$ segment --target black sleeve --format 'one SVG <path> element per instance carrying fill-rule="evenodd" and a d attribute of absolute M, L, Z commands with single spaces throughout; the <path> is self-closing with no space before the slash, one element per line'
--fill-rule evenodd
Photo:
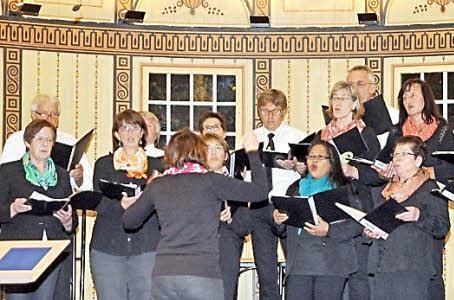
<path fill-rule="evenodd" d="M 122 218 L 125 229 L 134 229 L 140 226 L 147 217 L 155 210 L 154 201 L 154 197 L 153 190 L 150 188 L 155 184 L 159 184 L 159 177 L 147 186 L 142 194 L 123 214 Z"/>
<path fill-rule="evenodd" d="M 99 181 L 101 179 L 107 180 L 111 180 L 111 172 L 113 171 L 112 162 L 111 156 L 105 156 L 98 159 L 95 163 L 93 179 L 93 187 L 94 191 L 100 192 Z M 120 201 L 110 199 L 104 196 L 95 210 L 99 213 L 104 213 L 121 214 L 124 210 L 121 205 Z"/>
<path fill-rule="evenodd" d="M 6 223 L 10 222 L 11 217 L 10 212 L 11 199 L 10 198 L 10 185 L 9 178 L 14 175 L 8 169 L 9 164 L 0 165 L 0 183 L 1 181 L 0 188 L 0 223 Z"/>

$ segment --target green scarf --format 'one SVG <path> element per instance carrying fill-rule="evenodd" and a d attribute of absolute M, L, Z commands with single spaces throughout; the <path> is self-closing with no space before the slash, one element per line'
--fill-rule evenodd
<path fill-rule="evenodd" d="M 46 164 L 45 172 L 41 173 L 39 169 L 31 162 L 29 153 L 27 151 L 22 158 L 22 160 L 25 172 L 25 176 L 26 180 L 33 184 L 33 185 L 40 186 L 46 189 L 50 186 L 55 186 L 57 183 L 57 174 L 55 165 L 53 161 L 50 157 L 47 159 Z"/>

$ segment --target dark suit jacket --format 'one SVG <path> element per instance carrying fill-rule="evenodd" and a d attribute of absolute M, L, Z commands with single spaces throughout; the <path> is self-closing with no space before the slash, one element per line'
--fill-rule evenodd
<path fill-rule="evenodd" d="M 303 229 L 298 236 L 298 228 L 292 226 L 288 226 L 283 224 L 277 227 L 281 234 L 286 230 L 287 240 L 287 275 L 333 275 L 346 277 L 357 270 L 358 266 L 353 238 L 361 233 L 363 227 L 353 220 L 349 219 L 338 223 L 330 224 L 328 235 L 324 237 L 312 236 Z M 299 184 L 299 180 L 289 187 L 288 194 L 295 195 L 299 195 L 298 189 L 295 186 Z M 352 192 L 350 196 L 350 203 L 355 196 Z"/>
<path fill-rule="evenodd" d="M 386 240 L 381 239 L 373 241 L 370 252 L 368 269 L 369 273 L 386 272 L 409 271 L 425 272 L 433 274 L 437 273 L 438 269 L 438 259 L 441 253 L 437 253 L 437 243 L 435 238 L 444 238 L 450 229 L 450 224 L 447 201 L 433 195 L 429 192 L 436 187 L 436 183 L 432 180 L 428 180 L 407 199 L 401 203 L 405 206 L 414 206 L 420 209 L 420 216 L 417 222 L 410 222 L 400 226 L 390 233 Z M 376 206 L 380 205 L 384 201 L 384 197 L 380 197 Z"/>
<path fill-rule="evenodd" d="M 1 240 L 38 240 L 42 239 L 43 231 L 45 228 L 48 239 L 68 239 L 78 226 L 77 212 L 73 210 L 72 232 L 67 232 L 59 220 L 53 216 L 35 216 L 24 213 L 20 213 L 12 218 L 10 216 L 10 205 L 17 198 L 27 198 L 35 191 L 53 198 L 65 198 L 72 194 L 69 175 L 67 171 L 57 166 L 57 175 L 58 181 L 56 186 L 50 187 L 46 190 L 41 187 L 33 185 L 25 179 L 25 172 L 23 167 L 22 160 L 12 162 L 0 165 L 0 222 L 2 223 L 0 237 Z"/>

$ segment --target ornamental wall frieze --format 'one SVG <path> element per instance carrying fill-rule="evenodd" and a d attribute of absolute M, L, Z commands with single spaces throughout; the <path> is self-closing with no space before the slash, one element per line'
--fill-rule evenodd
<path fill-rule="evenodd" d="M 39 22 L 29 23 L 6 20 L 0 20 L 0 46 L 49 51 L 97 53 L 142 56 L 183 57 L 208 57 L 281 58 L 367 57 L 372 56 L 378 57 L 452 54 L 454 50 L 454 25 L 443 27 L 427 27 L 391 29 L 353 31 L 311 32 L 282 31 L 262 32 L 240 31 L 235 32 L 219 31 L 203 31 L 191 30 L 185 31 L 157 29 L 111 28 L 96 26 L 78 26 L 63 24 L 47 24 Z"/>

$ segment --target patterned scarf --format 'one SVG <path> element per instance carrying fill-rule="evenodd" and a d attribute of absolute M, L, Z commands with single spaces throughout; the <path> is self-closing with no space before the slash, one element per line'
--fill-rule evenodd
<path fill-rule="evenodd" d="M 33 184 L 33 185 L 40 186 L 47 190 L 48 186 L 55 186 L 57 183 L 57 174 L 55 165 L 53 161 L 50 157 L 46 161 L 46 165 L 44 173 L 41 173 L 39 169 L 34 165 L 30 159 L 30 155 L 28 151 L 22 156 L 22 161 L 25 172 L 25 176 L 26 180 Z"/>
<path fill-rule="evenodd" d="M 429 172 L 425 171 L 424 169 L 420 169 L 417 173 L 403 182 L 399 182 L 397 176 L 394 176 L 390 182 L 386 185 L 382 192 L 382 196 L 386 199 L 392 198 L 396 200 L 397 202 L 401 202 L 405 200 L 411 196 L 424 182 L 428 180 L 430 176 Z"/>
<path fill-rule="evenodd" d="M 366 126 L 362 119 L 353 119 L 348 125 L 343 128 L 340 128 L 337 124 L 335 120 L 334 119 L 330 121 L 330 123 L 322 130 L 321 135 L 321 139 L 325 141 L 328 141 L 356 127 L 357 127 L 360 131 Z"/>
<path fill-rule="evenodd" d="M 190 162 L 185 162 L 182 167 L 178 168 L 179 167 L 171 167 L 167 169 L 164 171 L 164 175 L 189 174 L 187 173 L 205 173 L 209 171 L 202 165 L 198 163 Z"/>
<path fill-rule="evenodd" d="M 418 126 L 412 122 L 412 120 L 409 116 L 405 121 L 402 127 L 402 131 L 404 136 L 406 136 L 411 135 L 420 137 L 423 141 L 425 141 L 429 139 L 435 132 L 438 127 L 439 123 L 435 121 L 429 124 L 423 123 L 422 125 Z"/>
<path fill-rule="evenodd" d="M 146 153 L 143 148 L 139 147 L 137 152 L 132 156 L 128 156 L 122 147 L 120 147 L 114 152 L 113 156 L 114 170 L 125 170 L 127 173 L 127 177 L 132 178 L 140 179 L 141 178 L 147 178 L 148 162 Z"/>

